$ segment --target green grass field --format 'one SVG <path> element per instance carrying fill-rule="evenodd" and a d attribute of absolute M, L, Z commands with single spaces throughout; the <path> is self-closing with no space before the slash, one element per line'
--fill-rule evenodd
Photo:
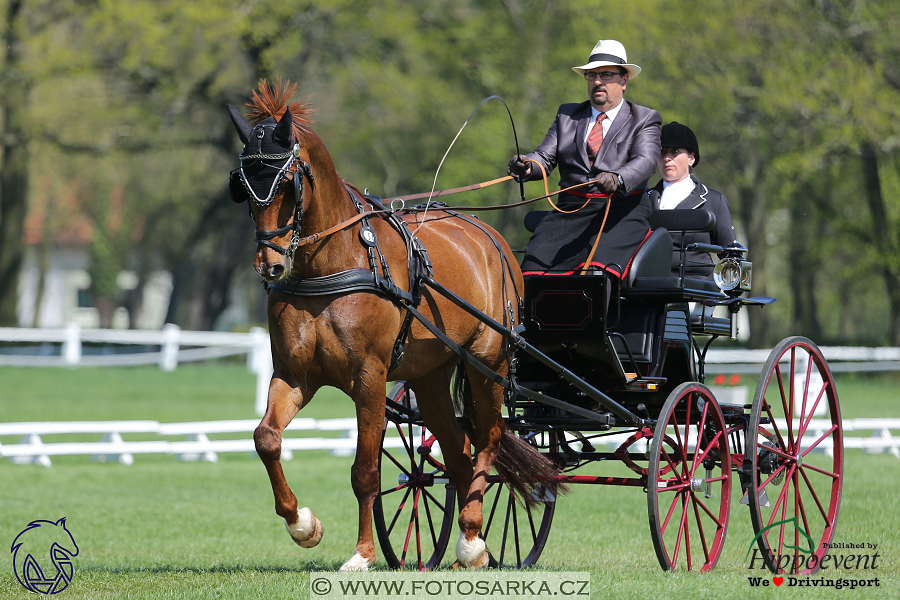
<path fill-rule="evenodd" d="M 269 483 L 260 461 L 251 455 L 221 455 L 218 463 L 184 463 L 170 456 L 137 455 L 132 466 L 92 463 L 89 457 L 56 457 L 52 468 L 0 464 L 0 546 L 8 549 L 16 535 L 32 520 L 65 518 L 80 548 L 74 580 L 59 598 L 308 598 L 309 570 L 336 570 L 352 553 L 356 535 L 356 503 L 349 484 L 350 459 L 319 452 L 298 452 L 285 466 L 286 474 L 302 504 L 311 506 L 325 524 L 325 537 L 317 548 L 305 550 L 292 544 L 275 512 Z M 646 495 L 636 489 L 577 486 L 560 501 L 547 547 L 539 563 L 539 570 L 591 572 L 593 598 L 837 598 L 896 598 L 900 593 L 900 461 L 888 454 L 872 455 L 849 449 L 845 455 L 845 484 L 836 542 L 878 544 L 880 561 L 876 572 L 838 571 L 837 576 L 855 578 L 878 576 L 881 587 L 864 589 L 750 588 L 745 556 L 753 534 L 747 508 L 733 501 L 725 550 L 713 574 L 660 572 L 648 530 Z M 226 362 L 200 366 L 187 365 L 167 374 L 155 368 L 65 370 L 0 368 L 0 421 L 151 419 L 167 422 L 218 419 L 253 418 L 254 377 L 240 365 Z M 844 417 L 899 417 L 896 376 L 843 376 L 837 381 Z M 301 416 L 327 418 L 353 415 L 351 401 L 338 392 L 319 395 Z M 0 599 L 33 597 L 13 577 L 12 555 L 5 549 L 0 555 Z M 18 441 L 0 437 L 0 444 Z M 452 547 L 444 558 L 451 563 Z"/>

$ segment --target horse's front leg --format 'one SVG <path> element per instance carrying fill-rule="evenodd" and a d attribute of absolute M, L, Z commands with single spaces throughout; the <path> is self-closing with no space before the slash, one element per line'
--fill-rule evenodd
<path fill-rule="evenodd" d="M 358 532 L 358 539 L 354 555 L 340 567 L 340 571 L 364 571 L 375 562 L 376 556 L 372 526 L 372 511 L 373 503 L 380 490 L 380 474 L 378 468 L 378 462 L 385 415 L 385 380 L 381 379 L 379 383 L 373 383 L 359 390 L 355 397 L 358 433 L 356 456 L 351 471 L 351 483 L 358 502 L 359 515 Z"/>
<path fill-rule="evenodd" d="M 268 473 L 274 496 L 276 513 L 284 519 L 286 528 L 292 539 L 301 547 L 308 548 L 316 546 L 323 537 L 323 525 L 307 506 L 298 510 L 298 501 L 285 479 L 281 464 L 282 432 L 301 408 L 312 398 L 313 391 L 304 392 L 291 387 L 282 379 L 273 376 L 269 391 L 267 410 L 254 434 L 255 447 Z"/>

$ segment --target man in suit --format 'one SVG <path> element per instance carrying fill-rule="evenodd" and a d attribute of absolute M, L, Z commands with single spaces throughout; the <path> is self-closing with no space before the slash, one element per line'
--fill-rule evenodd
<path fill-rule="evenodd" d="M 628 63 L 625 48 L 616 40 L 600 40 L 593 49 L 586 64 L 572 68 L 587 80 L 588 101 L 561 105 L 542 143 L 531 154 L 514 156 L 509 163 L 507 172 L 522 181 L 542 178 L 542 171 L 548 174 L 558 166 L 560 174 L 559 187 L 568 190 L 559 195 L 558 210 L 551 211 L 537 227 L 526 249 L 522 267 L 524 274 L 562 274 L 600 270 L 618 277 L 625 276 L 634 253 L 649 233 L 650 202 L 646 193 L 647 183 L 659 160 L 661 115 L 656 111 L 623 99 L 628 82 L 641 72 L 639 65 Z"/>

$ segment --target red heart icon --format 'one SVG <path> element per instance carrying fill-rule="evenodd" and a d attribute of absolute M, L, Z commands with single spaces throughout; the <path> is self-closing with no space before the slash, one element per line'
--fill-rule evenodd
<path fill-rule="evenodd" d="M 774 585 L 775 583 L 776 587 L 781 585 L 783 582 L 783 577 L 774 577 L 773 579 Z"/>

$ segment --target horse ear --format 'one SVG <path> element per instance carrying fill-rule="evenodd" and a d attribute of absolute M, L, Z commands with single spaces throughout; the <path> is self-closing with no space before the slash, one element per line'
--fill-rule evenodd
<path fill-rule="evenodd" d="M 274 138 L 275 142 L 282 146 L 286 147 L 291 145 L 293 117 L 289 108 L 287 108 L 275 128 L 274 133 Z"/>
<path fill-rule="evenodd" d="M 251 127 L 236 108 L 232 105 L 228 105 L 232 121 L 242 142 L 246 145 L 250 139 Z"/>

